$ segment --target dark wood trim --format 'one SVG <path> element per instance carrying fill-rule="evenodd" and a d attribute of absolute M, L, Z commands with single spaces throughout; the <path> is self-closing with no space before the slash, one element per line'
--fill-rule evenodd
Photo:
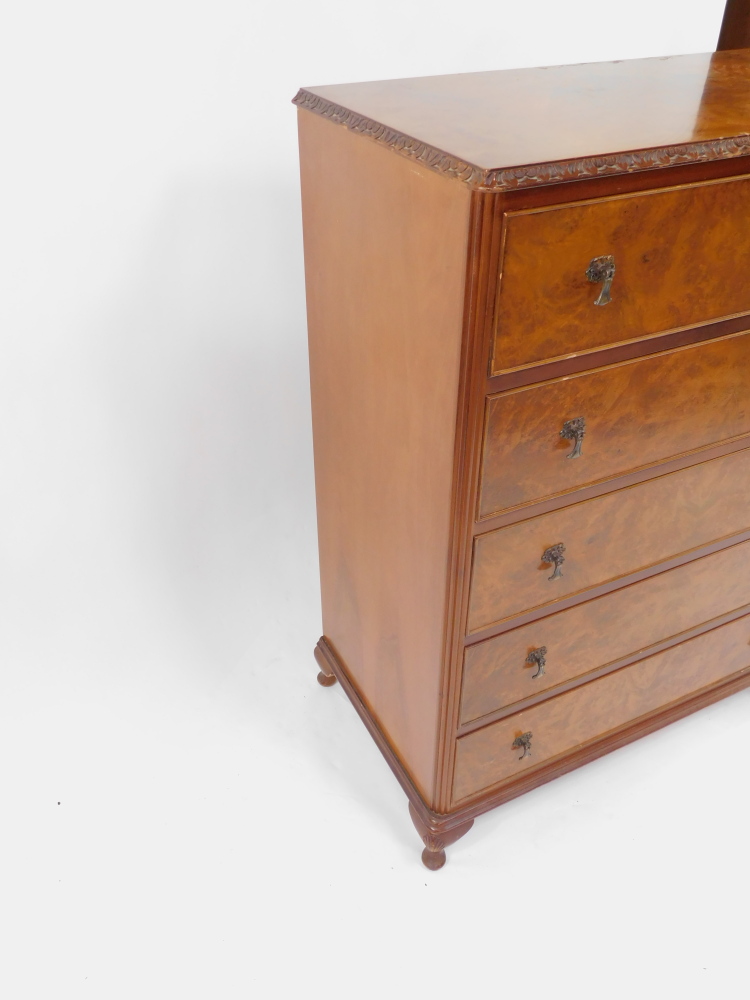
<path fill-rule="evenodd" d="M 292 101 L 295 105 L 363 135 L 446 176 L 460 180 L 475 188 L 487 191 L 507 191 L 557 184 L 605 175 L 628 175 L 638 172 L 662 170 L 673 166 L 743 157 L 750 154 L 750 135 L 743 134 L 710 140 L 560 161 L 503 168 L 483 168 L 453 156 L 447 152 L 335 103 L 302 87 Z"/>
<path fill-rule="evenodd" d="M 566 182 L 564 186 L 552 185 L 505 192 L 508 211 L 522 211 L 530 209 L 559 205 L 562 200 L 569 203 L 585 200 L 659 190 L 712 180 L 739 178 L 749 173 L 750 165 L 745 159 L 715 160 L 709 163 L 688 163 L 660 169 L 657 174 L 647 171 L 639 174 L 619 175 L 609 175 Z"/>
<path fill-rule="evenodd" d="M 322 658 L 340 683 L 408 798 L 412 813 L 432 836 L 447 838 L 452 831 L 461 836 L 466 826 L 478 816 L 557 777 L 562 775 L 741 690 L 750 685 L 750 667 L 723 682 L 611 732 L 605 737 L 527 771 L 511 782 L 485 789 L 480 795 L 453 805 L 450 810 L 440 813 L 429 808 L 420 795 L 398 757 L 360 697 L 345 668 L 326 639 L 322 636 L 316 648 L 316 658 L 320 664 Z"/>
<path fill-rule="evenodd" d="M 461 393 L 458 400 L 449 589 L 446 611 L 446 649 L 441 687 L 442 697 L 436 791 L 433 804 L 438 811 L 444 811 L 450 802 L 455 748 L 454 736 L 460 713 L 460 682 L 463 666 L 463 644 L 469 605 L 475 501 L 480 470 L 484 421 L 484 398 L 483 387 L 490 344 L 495 279 L 502 253 L 504 196 L 474 193 L 472 207 L 472 225 L 467 266 L 466 302 L 462 349 Z"/>
<path fill-rule="evenodd" d="M 744 450 L 750 446 L 750 434 L 745 434 L 712 446 L 691 451 L 659 463 L 652 464 L 622 475 L 605 479 L 593 484 L 522 505 L 475 521 L 473 531 L 476 536 L 578 503 L 614 492 L 727 455 Z"/>
<path fill-rule="evenodd" d="M 621 343 L 600 349 L 594 349 L 507 371 L 487 378 L 486 391 L 488 395 L 524 387 L 559 378 L 646 357 L 745 332 L 750 331 L 750 313 L 744 313 L 724 320 L 700 324 Z"/>
<path fill-rule="evenodd" d="M 400 758 L 379 726 L 359 692 L 342 661 L 327 638 L 322 636 L 315 647 L 314 654 L 317 664 L 335 676 L 400 784 L 415 812 L 424 827 L 438 836 L 463 825 L 467 820 L 461 816 L 443 815 L 432 810 L 427 804 L 414 783 Z"/>
<path fill-rule="evenodd" d="M 638 571 L 578 592 L 556 602 L 544 604 L 521 614 L 508 618 L 476 631 L 469 633 L 465 638 L 464 645 L 471 645 L 499 635 L 512 629 L 609 593 L 713 553 L 750 539 L 750 529 L 741 533 L 716 540 L 707 545 L 696 548 Z"/>
<path fill-rule="evenodd" d="M 750 47 L 750 0 L 726 0 L 724 13 L 718 41 L 716 51 L 746 48 Z"/>
<path fill-rule="evenodd" d="M 503 707 L 458 727 L 456 735 L 460 737 L 508 716 L 527 709 L 539 703 L 567 692 L 586 683 L 642 660 L 734 620 L 750 614 L 750 603 L 663 640 L 616 660 L 561 683 L 538 694 Z"/>
<path fill-rule="evenodd" d="M 473 825 L 474 820 L 470 819 L 465 823 L 447 830 L 430 823 L 425 823 L 420 815 L 416 810 L 412 802 L 409 802 L 409 812 L 415 827 L 425 845 L 422 855 L 423 864 L 430 870 L 438 870 L 443 867 L 446 861 L 445 848 L 469 832 Z"/>
<path fill-rule="evenodd" d="M 457 685 L 451 680 L 460 676 L 464 626 L 456 611 L 466 601 L 463 591 L 468 585 L 462 568 L 470 559 L 472 542 L 471 535 L 465 531 L 465 522 L 473 517 L 473 498 L 462 488 L 471 463 L 468 429 L 471 425 L 471 412 L 475 402 L 471 374 L 474 362 L 472 332 L 477 316 L 485 307 L 482 295 L 482 278 L 481 263 L 486 257 L 490 228 L 487 223 L 487 198 L 475 192 L 472 196 L 467 251 L 464 314 L 454 447 L 453 493 L 452 497 L 450 555 L 447 570 L 446 603 L 439 726 L 437 742 L 438 756 L 432 802 L 438 804 L 450 795 L 450 769 L 446 768 L 445 755 L 455 729 L 454 716 L 457 711 L 454 702 L 458 700 Z"/>

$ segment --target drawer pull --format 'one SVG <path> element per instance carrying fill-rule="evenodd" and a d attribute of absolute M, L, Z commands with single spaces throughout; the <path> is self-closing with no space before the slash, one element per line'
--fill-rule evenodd
<path fill-rule="evenodd" d="M 517 759 L 521 760 L 530 755 L 532 734 L 531 732 L 527 732 L 515 738 L 512 745 L 513 748 L 523 749 L 523 754 Z"/>
<path fill-rule="evenodd" d="M 531 665 L 535 664 L 537 668 L 536 672 L 531 676 L 533 680 L 545 673 L 547 647 L 543 646 L 529 652 L 524 663 Z"/>
<path fill-rule="evenodd" d="M 551 577 L 548 578 L 549 581 L 562 577 L 561 566 L 565 559 L 564 553 L 565 551 L 565 545 L 562 543 L 558 543 L 544 550 L 541 558 L 543 563 L 554 564 L 554 571 Z"/>
<path fill-rule="evenodd" d="M 560 432 L 560 437 L 574 441 L 574 448 L 566 457 L 572 459 L 581 456 L 581 452 L 582 444 L 585 432 L 585 418 L 581 416 L 567 421 L 563 424 L 563 428 Z"/>
<path fill-rule="evenodd" d="M 603 306 L 611 302 L 610 290 L 615 274 L 615 261 L 613 255 L 606 255 L 592 259 L 586 271 L 586 276 L 589 282 L 596 283 L 603 283 L 603 287 L 593 305 Z"/>

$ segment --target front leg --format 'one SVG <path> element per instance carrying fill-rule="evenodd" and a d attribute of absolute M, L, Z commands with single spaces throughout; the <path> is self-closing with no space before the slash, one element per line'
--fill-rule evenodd
<path fill-rule="evenodd" d="M 473 825 L 473 819 L 463 823 L 447 828 L 445 822 L 438 824 L 428 823 L 423 820 L 410 801 L 409 810 L 413 823 L 425 845 L 422 855 L 423 864 L 430 870 L 439 870 L 446 862 L 445 848 L 455 842 L 467 833 Z"/>

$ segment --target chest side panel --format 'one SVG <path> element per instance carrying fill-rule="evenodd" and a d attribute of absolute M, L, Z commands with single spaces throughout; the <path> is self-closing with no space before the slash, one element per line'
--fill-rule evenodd
<path fill-rule="evenodd" d="M 427 801 L 433 796 L 449 555 L 454 452 L 471 192 L 467 186 L 440 176 L 326 120 L 303 111 L 299 115 L 305 255 L 316 483 L 324 632 L 389 741 Z"/>

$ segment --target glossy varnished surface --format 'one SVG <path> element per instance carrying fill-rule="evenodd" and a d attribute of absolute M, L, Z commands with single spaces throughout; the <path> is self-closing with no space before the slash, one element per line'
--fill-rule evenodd
<path fill-rule="evenodd" d="M 506 706 L 537 695 L 597 669 L 750 603 L 750 542 L 744 542 L 562 612 L 556 613 L 467 648 L 465 653 L 460 720 L 465 724 Z M 530 650 L 547 647 L 545 673 L 533 680 L 536 667 L 525 662 Z"/>
<path fill-rule="evenodd" d="M 743 334 L 494 396 L 488 399 L 479 513 L 482 518 L 515 506 L 572 490 L 750 432 L 750 334 Z M 559 435 L 565 421 L 583 415 L 586 426 L 580 457 L 568 459 L 574 444 Z"/>
<path fill-rule="evenodd" d="M 352 681 L 427 802 L 432 802 L 436 756 L 450 529 L 455 430 L 471 191 L 371 144 L 317 116 L 301 112 L 299 120 L 312 402 L 324 636 L 347 666 Z"/>
<path fill-rule="evenodd" d="M 325 684 L 337 677 L 410 797 L 433 867 L 444 846 L 487 808 L 747 683 L 747 635 L 739 655 L 723 624 L 747 611 L 744 564 L 750 541 L 750 453 L 726 454 L 747 444 L 747 359 L 741 333 L 750 255 L 745 234 L 750 169 L 750 52 L 375 84 L 301 92 L 301 146 L 324 631 L 316 652 Z M 599 309 L 584 273 L 591 257 L 612 252 L 618 261 L 611 305 Z M 476 522 L 486 393 L 493 393 L 485 497 L 488 520 Z M 566 460 L 571 444 L 558 438 L 563 420 L 587 416 L 582 460 Z M 561 580 L 548 582 L 553 567 L 539 564 L 542 550 L 560 540 L 568 546 Z M 546 674 L 535 683 L 524 660 L 538 645 L 548 646 Z M 511 741 L 533 727 L 532 757 L 519 766 Z M 725 343 L 656 357 L 705 336 Z M 495 379 L 486 379 L 495 330 L 499 335 Z M 463 707 L 459 701 L 466 643 Z"/>
<path fill-rule="evenodd" d="M 546 606 L 562 598 L 648 567 L 720 538 L 740 533 L 750 527 L 750 451 L 745 450 L 610 494 L 484 534 L 475 540 L 468 631 L 476 631 L 530 609 Z M 561 578 L 550 580 L 553 567 L 540 561 L 545 549 L 562 541 L 566 548 Z"/>
<path fill-rule="evenodd" d="M 485 170 L 573 160 L 614 153 L 690 145 L 750 133 L 750 51 L 739 51 L 541 68 L 507 70 L 445 76 L 309 87 L 305 91 L 382 127 L 367 131 L 376 138 L 389 129 Z M 666 154 L 653 165 L 670 163 Z M 622 172 L 639 167 L 637 163 L 622 167 Z M 689 158 L 683 148 L 682 160 Z"/>
<path fill-rule="evenodd" d="M 750 231 L 745 223 L 750 214 L 750 178 L 745 177 L 508 214 L 498 299 L 492 373 L 750 311 L 750 285 L 745 278 L 750 268 Z M 613 254 L 616 268 L 609 304 L 594 305 L 602 285 L 589 282 L 585 273 L 593 258 Z"/>
<path fill-rule="evenodd" d="M 458 742 L 453 798 L 458 802 L 499 782 L 517 777 L 526 770 L 601 737 L 620 727 L 750 667 L 750 615 L 735 621 L 627 667 L 461 738 Z M 520 751 L 511 747 L 515 738 L 528 731 L 532 732 L 531 755 L 520 761 Z"/>

